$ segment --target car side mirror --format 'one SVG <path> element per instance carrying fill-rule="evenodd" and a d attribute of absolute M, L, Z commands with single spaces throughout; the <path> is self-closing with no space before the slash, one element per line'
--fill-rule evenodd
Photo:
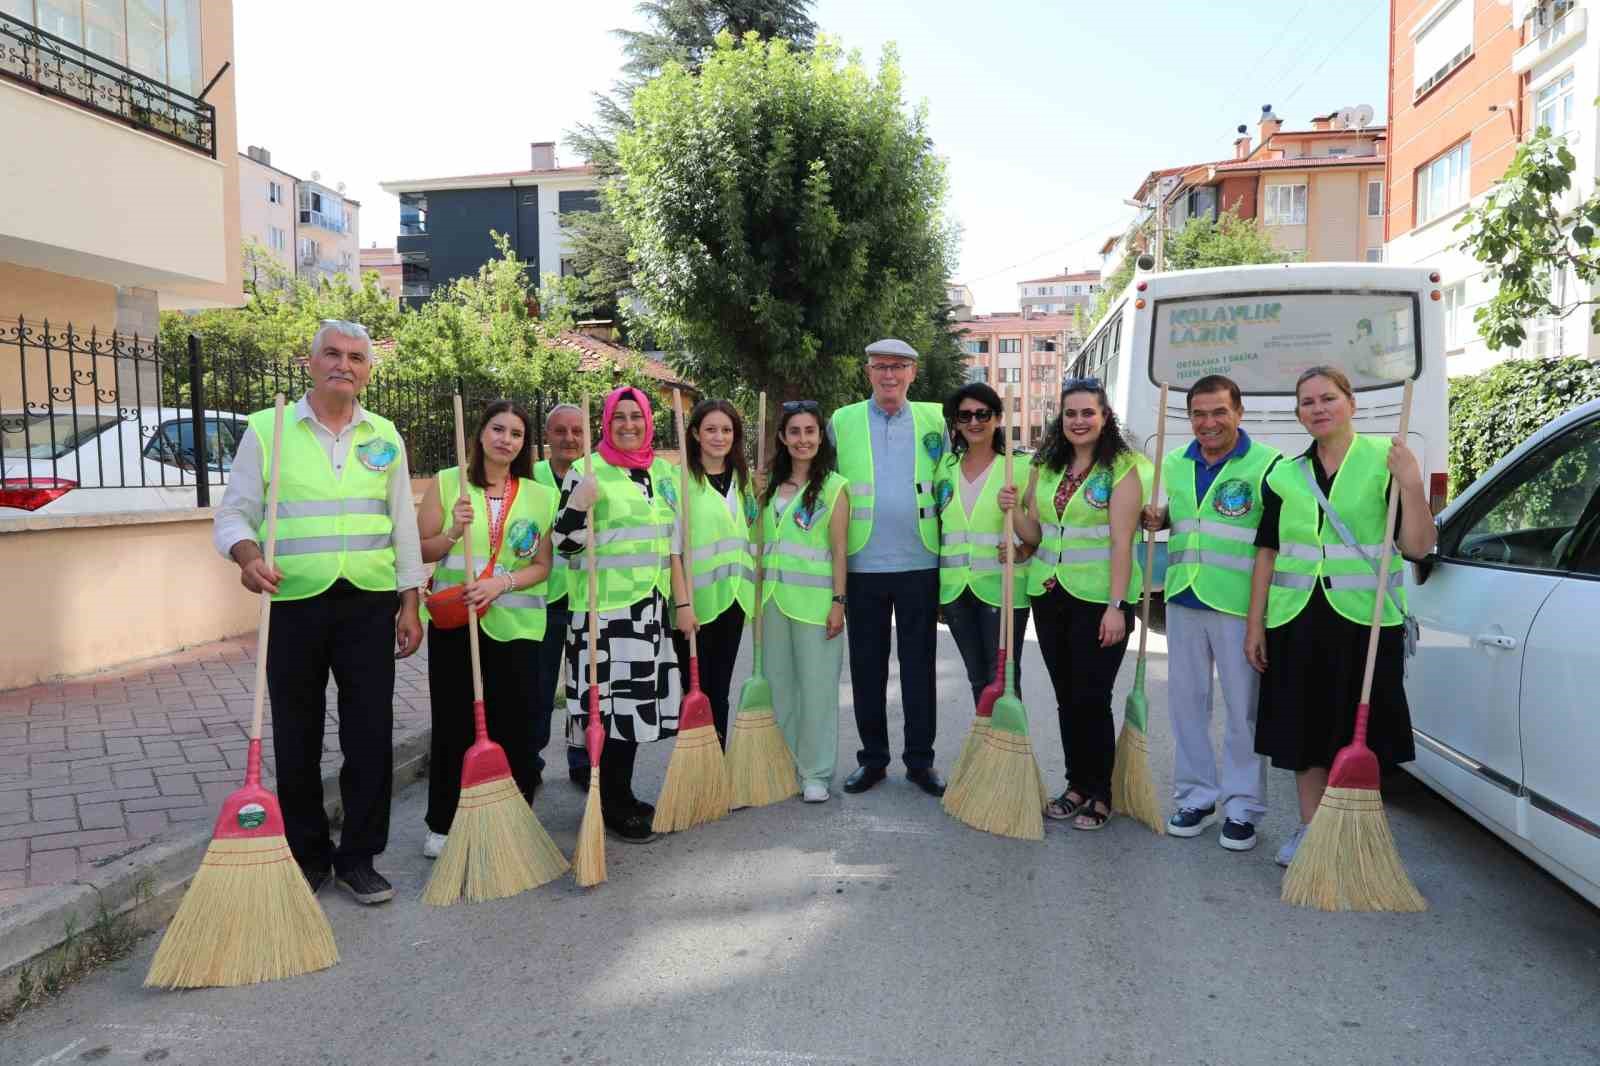
<path fill-rule="evenodd" d="M 1439 538 L 1443 535 L 1442 522 L 1435 516 L 1436 536 L 1435 547 L 1423 558 L 1414 562 L 1416 582 L 1419 586 L 1425 583 L 1434 568 L 1438 563 L 1440 559 L 1438 548 Z"/>

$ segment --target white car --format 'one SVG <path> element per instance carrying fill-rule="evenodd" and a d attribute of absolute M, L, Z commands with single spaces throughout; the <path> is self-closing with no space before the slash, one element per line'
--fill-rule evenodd
<path fill-rule="evenodd" d="M 0 454 L 3 458 L 3 478 L 0 482 L 0 518 L 34 514 L 55 515 L 186 508 L 196 506 L 193 420 L 190 411 L 166 407 L 129 411 L 124 419 L 114 407 L 57 407 L 43 413 L 0 410 Z M 205 411 L 207 465 L 213 503 L 220 501 L 225 476 L 246 424 L 243 416 L 227 412 Z"/>
<path fill-rule="evenodd" d="M 1417 566 L 1409 596 L 1423 634 L 1406 682 L 1418 757 L 1407 769 L 1592 903 L 1600 905 L 1600 666 L 1594 627 L 1600 616 L 1600 401 L 1593 401 L 1550 423 L 1471 485 L 1440 517 L 1437 552 Z"/>

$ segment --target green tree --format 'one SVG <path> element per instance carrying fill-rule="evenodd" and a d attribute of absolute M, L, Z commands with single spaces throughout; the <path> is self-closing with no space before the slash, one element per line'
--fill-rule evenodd
<path fill-rule="evenodd" d="M 629 238 L 640 321 L 683 352 L 680 367 L 709 392 L 764 388 L 778 397 L 808 396 L 832 405 L 860 395 L 862 349 L 878 336 L 899 335 L 925 355 L 917 393 L 934 396 L 960 375 L 960 355 L 944 299 L 956 231 L 944 213 L 946 178 L 943 164 L 932 152 L 924 109 L 908 113 L 902 103 L 900 69 L 893 48 L 886 49 L 876 78 L 827 40 L 810 53 L 796 53 L 784 42 L 722 35 L 698 76 L 674 64 L 634 95 L 634 127 L 617 142 L 623 181 L 607 186 L 607 203 Z"/>
<path fill-rule="evenodd" d="M 1252 220 L 1243 220 L 1231 209 L 1214 218 L 1199 216 L 1189 219 L 1182 229 L 1167 238 L 1163 267 L 1167 272 L 1212 267 L 1289 262 L 1297 258 L 1295 253 L 1281 251 L 1274 246 L 1266 232 Z"/>
<path fill-rule="evenodd" d="M 1476 375 L 1452 378 L 1449 383 L 1449 463 L 1452 494 L 1457 494 L 1544 425 L 1577 406 L 1600 397 L 1600 366 L 1580 357 L 1554 359 L 1510 359 Z M 1588 483 L 1586 458 L 1576 453 L 1562 460 L 1567 477 L 1555 477 L 1553 483 L 1581 485 Z M 1524 500 L 1526 526 L 1542 524 L 1536 515 L 1549 507 L 1550 500 Z"/>
<path fill-rule="evenodd" d="M 1594 189 L 1575 190 L 1571 179 L 1577 163 L 1564 137 L 1552 135 L 1548 127 L 1539 127 L 1531 139 L 1519 146 L 1510 164 L 1480 206 L 1467 210 L 1455 229 L 1464 234 L 1460 246 L 1484 265 L 1483 275 L 1492 294 L 1473 314 L 1478 331 L 1492 350 L 1520 346 L 1526 338 L 1526 322 L 1532 318 L 1564 318 L 1584 307 L 1590 307 L 1590 332 L 1600 332 L 1600 313 L 1595 296 L 1561 292 L 1554 281 L 1565 274 L 1583 283 L 1585 292 L 1600 276 L 1600 246 L 1595 238 L 1600 226 L 1600 195 Z"/>

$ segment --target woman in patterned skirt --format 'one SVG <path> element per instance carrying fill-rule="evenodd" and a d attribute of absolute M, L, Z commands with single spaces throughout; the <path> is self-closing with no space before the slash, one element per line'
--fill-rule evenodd
<path fill-rule="evenodd" d="M 681 676 L 670 638 L 669 585 L 670 536 L 677 502 L 673 468 L 653 453 L 654 428 L 649 400 L 640 390 L 625 385 L 608 394 L 603 409 L 602 432 L 591 476 L 584 477 L 584 463 L 574 463 L 562 485 L 560 508 L 553 527 L 556 552 L 583 567 L 591 508 L 599 564 L 597 669 L 600 711 L 607 735 L 600 761 L 600 789 L 603 819 L 608 829 L 623 841 L 644 843 L 656 838 L 650 827 L 655 808 L 632 795 L 632 776 L 638 744 L 675 736 L 679 709 Z M 570 716 L 587 718 L 589 593 L 587 580 L 578 580 L 571 591 L 572 628 L 566 651 L 569 667 L 566 698 Z"/>

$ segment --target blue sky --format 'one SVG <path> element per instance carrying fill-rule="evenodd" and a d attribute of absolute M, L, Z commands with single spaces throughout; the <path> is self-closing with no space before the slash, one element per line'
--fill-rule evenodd
<path fill-rule="evenodd" d="M 950 161 L 950 210 L 964 228 L 957 278 L 973 285 L 980 311 L 1014 309 L 1017 280 L 1098 265 L 1098 245 L 1132 216 L 1122 202 L 1150 169 L 1229 156 L 1236 124 L 1254 126 L 1262 104 L 1271 103 L 1290 128 L 1304 128 L 1313 114 L 1366 102 L 1385 115 L 1388 5 L 1384 0 L 1226 0 L 1125 4 L 1048 0 L 978 4 L 940 0 L 817 0 L 813 13 L 820 26 L 874 66 L 885 42 L 898 45 L 909 101 L 926 100 L 936 149 Z M 377 187 L 380 180 L 526 168 L 529 141 L 554 139 L 590 114 L 589 93 L 609 87 L 621 58 L 611 28 L 638 24 L 630 0 L 545 0 L 512 6 L 497 0 L 454 0 L 445 19 L 436 0 L 280 0 L 272 4 L 235 4 L 240 146 L 261 143 L 273 151 L 275 164 L 305 177 L 314 169 L 362 202 L 361 243 L 392 244 L 398 221 L 397 201 Z"/>

